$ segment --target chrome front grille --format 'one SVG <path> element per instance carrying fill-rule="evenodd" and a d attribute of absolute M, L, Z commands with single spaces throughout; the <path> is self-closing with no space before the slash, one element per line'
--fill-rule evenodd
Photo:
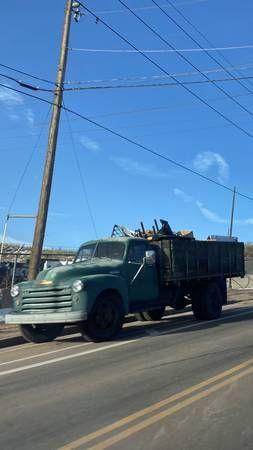
<path fill-rule="evenodd" d="M 27 289 L 23 291 L 22 298 L 22 312 L 44 312 L 46 313 L 51 312 L 67 312 L 72 310 L 72 305 L 71 288 L 67 287 L 61 287 L 57 288 L 51 287 L 38 287 L 40 288 Z"/>

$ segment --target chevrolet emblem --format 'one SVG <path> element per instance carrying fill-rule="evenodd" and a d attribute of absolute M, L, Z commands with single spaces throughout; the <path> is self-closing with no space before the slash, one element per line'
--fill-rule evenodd
<path fill-rule="evenodd" d="M 51 285 L 52 283 L 52 281 L 45 280 L 42 280 L 38 281 L 38 284 L 41 285 Z"/>

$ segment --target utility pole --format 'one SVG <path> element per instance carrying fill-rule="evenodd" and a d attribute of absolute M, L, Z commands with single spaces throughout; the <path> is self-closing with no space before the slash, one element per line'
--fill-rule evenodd
<path fill-rule="evenodd" d="M 229 233 L 229 237 L 232 237 L 233 232 L 234 214 L 235 205 L 236 191 L 236 187 L 234 187 L 232 202 L 231 215 L 230 222 Z M 232 280 L 230 277 L 229 282 L 229 288 L 232 288 Z"/>
<path fill-rule="evenodd" d="M 66 0 L 66 4 L 62 37 L 59 61 L 53 104 L 51 120 L 49 131 L 47 151 L 42 182 L 39 206 L 35 228 L 28 275 L 29 280 L 36 278 L 39 268 L 43 244 L 47 219 L 50 196 L 54 167 L 56 149 L 60 116 L 63 96 L 63 86 L 66 68 L 68 48 L 72 10 L 72 0 Z"/>
<path fill-rule="evenodd" d="M 234 215 L 235 204 L 236 192 L 236 187 L 234 187 L 232 203 L 231 214 L 230 222 L 229 233 L 229 237 L 232 237 L 233 231 Z"/>

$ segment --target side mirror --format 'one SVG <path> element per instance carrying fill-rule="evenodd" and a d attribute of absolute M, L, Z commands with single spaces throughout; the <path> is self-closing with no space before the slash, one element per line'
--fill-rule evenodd
<path fill-rule="evenodd" d="M 145 252 L 144 263 L 146 263 L 148 265 L 154 265 L 156 262 L 156 252 L 153 250 L 149 250 Z"/>

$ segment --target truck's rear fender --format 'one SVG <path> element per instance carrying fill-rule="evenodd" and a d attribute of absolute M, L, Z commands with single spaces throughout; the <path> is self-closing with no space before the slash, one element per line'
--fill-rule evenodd
<path fill-rule="evenodd" d="M 81 304 L 76 303 L 76 307 L 80 310 L 80 306 L 88 313 L 90 312 L 98 297 L 104 292 L 108 291 L 112 291 L 117 294 L 121 297 L 124 310 L 124 314 L 128 314 L 129 310 L 128 292 L 125 280 L 122 276 L 111 275 L 100 274 L 102 275 L 94 275 L 87 277 L 82 280 L 84 284 L 84 288 L 80 296 L 79 296 Z"/>

